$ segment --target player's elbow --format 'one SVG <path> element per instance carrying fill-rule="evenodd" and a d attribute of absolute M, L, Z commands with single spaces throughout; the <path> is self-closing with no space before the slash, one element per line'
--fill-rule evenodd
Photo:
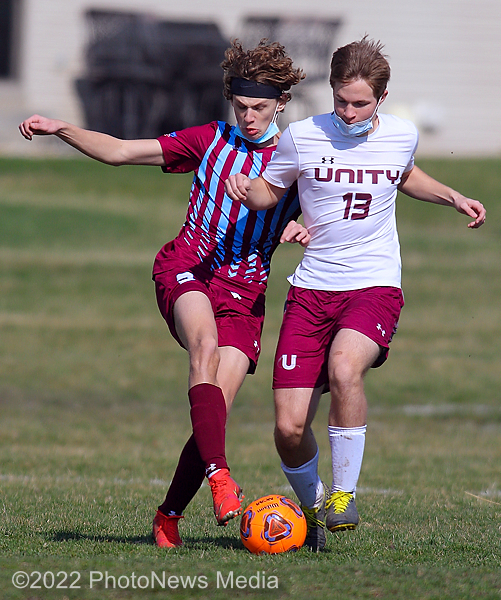
<path fill-rule="evenodd" d="M 134 144 L 127 140 L 116 139 L 106 155 L 106 163 L 116 167 L 126 165 L 132 165 L 137 163 L 137 153 Z"/>
<path fill-rule="evenodd" d="M 116 167 L 133 164 L 132 158 L 128 156 L 126 152 L 125 152 L 120 148 L 108 156 L 106 161 L 108 165 Z"/>

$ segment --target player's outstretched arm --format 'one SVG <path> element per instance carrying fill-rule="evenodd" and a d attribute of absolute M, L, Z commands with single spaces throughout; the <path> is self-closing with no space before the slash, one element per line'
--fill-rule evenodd
<path fill-rule="evenodd" d="M 225 190 L 227 194 L 232 200 L 241 202 L 248 208 L 252 210 L 265 210 L 273 207 L 279 202 L 285 191 L 285 189 L 271 185 L 261 177 L 262 176 L 252 179 L 240 173 L 230 176 L 225 182 Z"/>
<path fill-rule="evenodd" d="M 86 155 L 101 162 L 112 165 L 137 164 L 159 166 L 163 166 L 165 162 L 160 144 L 157 139 L 135 140 L 124 140 L 105 134 L 84 129 L 60 120 L 52 119 L 37 115 L 33 115 L 21 123 L 19 127 L 20 132 L 26 139 L 31 141 L 34 136 L 54 135 Z"/>
<path fill-rule="evenodd" d="M 479 201 L 466 197 L 458 192 L 432 178 L 419 168 L 414 165 L 414 168 L 403 176 L 398 188 L 402 192 L 414 198 L 425 201 L 448 206 L 453 206 L 457 211 L 470 217 L 474 220 L 467 224 L 469 228 L 478 228 L 485 222 L 486 214 L 485 208 Z"/>
<path fill-rule="evenodd" d="M 284 242 L 295 243 L 299 243 L 301 246 L 306 247 L 311 239 L 311 236 L 307 229 L 301 224 L 293 220 L 291 220 L 286 226 L 282 234 L 280 239 L 280 243 L 286 243 Z"/>

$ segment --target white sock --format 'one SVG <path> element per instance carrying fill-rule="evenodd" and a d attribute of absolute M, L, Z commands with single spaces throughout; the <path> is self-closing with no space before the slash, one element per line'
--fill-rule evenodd
<path fill-rule="evenodd" d="M 355 495 L 362 464 L 365 443 L 366 425 L 358 427 L 345 428 L 330 426 L 328 428 L 332 459 L 332 471 L 333 475 L 332 492 L 340 491 L 351 492 Z"/>
<path fill-rule="evenodd" d="M 283 462 L 281 465 L 284 473 L 297 496 L 301 504 L 309 508 L 317 507 L 321 504 L 324 494 L 324 489 L 323 484 L 318 474 L 318 466 L 319 452 L 317 447 L 317 452 L 313 459 L 296 468 L 287 467 Z"/>

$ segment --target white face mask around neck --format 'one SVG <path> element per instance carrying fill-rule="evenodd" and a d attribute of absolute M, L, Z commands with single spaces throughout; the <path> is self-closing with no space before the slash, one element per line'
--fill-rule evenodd
<path fill-rule="evenodd" d="M 342 118 L 338 116 L 335 110 L 331 113 L 331 119 L 336 128 L 344 135 L 348 137 L 355 137 L 367 134 L 373 128 L 373 120 L 382 101 L 382 96 L 378 102 L 372 115 L 368 118 L 362 121 L 356 122 L 348 125 Z"/>

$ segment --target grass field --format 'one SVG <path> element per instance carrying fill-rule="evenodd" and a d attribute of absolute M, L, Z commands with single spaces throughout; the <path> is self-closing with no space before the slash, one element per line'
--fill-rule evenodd
<path fill-rule="evenodd" d="M 186 547 L 169 552 L 155 548 L 150 539 L 152 518 L 165 493 L 183 443 L 190 432 L 186 394 L 187 357 L 171 338 L 156 308 L 151 273 L 153 257 L 162 244 L 176 234 L 184 218 L 190 177 L 162 175 L 161 170 L 137 167 L 115 169 L 86 160 L 0 160 L 0 525 L 0 597 L 5 599 L 230 598 L 298 598 L 499 599 L 501 595 L 501 316 L 499 300 L 501 293 L 501 160 L 419 161 L 429 173 L 487 204 L 487 224 L 477 232 L 466 229 L 467 219 L 450 210 L 401 197 L 398 202 L 406 303 L 388 363 L 366 377 L 370 409 L 365 458 L 356 499 L 362 519 L 357 531 L 329 536 L 326 551 L 315 556 L 303 550 L 291 555 L 253 557 L 241 545 L 236 520 L 226 528 L 215 527 L 208 487 L 202 486 L 180 527 Z M 262 356 L 256 375 L 247 379 L 237 399 L 228 427 L 228 457 L 249 501 L 273 491 L 293 495 L 282 474 L 272 440 L 271 364 L 287 285 L 285 279 L 301 256 L 298 247 L 282 247 L 277 251 L 272 270 Z M 321 474 L 329 482 L 326 427 L 327 402 L 323 402 L 314 426 L 322 453 Z M 29 574 L 29 587 L 17 590 L 11 579 L 18 570 Z"/>

